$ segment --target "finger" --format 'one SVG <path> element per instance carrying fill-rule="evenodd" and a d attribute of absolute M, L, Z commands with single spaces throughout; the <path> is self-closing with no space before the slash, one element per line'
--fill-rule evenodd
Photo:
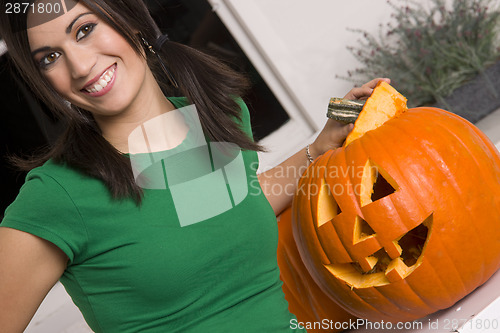
<path fill-rule="evenodd" d="M 344 128 L 343 130 L 345 131 L 347 137 L 347 133 L 348 134 L 353 130 L 354 126 L 354 124 L 350 123 L 351 124 L 347 124 Z"/>
<path fill-rule="evenodd" d="M 355 100 L 356 99 L 365 99 L 369 97 L 372 93 L 373 91 L 373 87 L 367 86 L 363 86 L 361 87 L 355 88 L 351 90 L 351 93 Z"/>
<path fill-rule="evenodd" d="M 376 78 L 364 84 L 360 87 L 356 87 L 352 89 L 344 96 L 344 98 L 349 99 L 353 99 L 366 100 L 372 94 L 373 90 L 377 85 L 380 81 L 384 81 L 390 84 L 391 80 L 388 78 Z"/>
<path fill-rule="evenodd" d="M 373 89 L 374 88 L 375 88 L 379 81 L 384 81 L 389 84 L 390 84 L 391 80 L 388 78 L 376 78 L 362 85 L 362 87 L 366 87 L 365 86 Z"/>
<path fill-rule="evenodd" d="M 344 141 L 347 136 L 352 130 L 354 126 L 354 124 L 347 124 L 342 126 L 339 131 L 336 132 L 336 136 L 334 140 L 333 141 L 339 144 L 340 144 Z"/>
<path fill-rule="evenodd" d="M 342 122 L 328 117 L 327 122 L 325 127 L 330 128 L 339 128 L 345 125 L 346 124 Z"/>
<path fill-rule="evenodd" d="M 365 100 L 366 99 L 372 94 L 373 90 L 377 85 L 380 81 L 384 81 L 390 84 L 391 80 L 388 78 L 376 78 L 362 85 L 361 87 L 352 89 L 352 91 L 351 92 L 355 99 Z"/>
<path fill-rule="evenodd" d="M 336 132 L 339 133 L 341 137 L 342 136 L 344 137 L 351 132 L 354 126 L 355 125 L 351 123 L 347 124 L 342 123 L 340 126 L 339 130 Z"/>

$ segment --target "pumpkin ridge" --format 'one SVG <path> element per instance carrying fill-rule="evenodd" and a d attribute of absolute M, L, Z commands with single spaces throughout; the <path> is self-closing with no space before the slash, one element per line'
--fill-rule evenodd
<path fill-rule="evenodd" d="M 307 238 L 305 235 L 305 233 L 301 232 L 303 226 L 300 226 L 300 223 L 294 223 L 294 226 L 298 225 L 298 230 L 295 233 L 296 227 L 293 228 L 293 236 L 296 241 L 295 242 L 299 251 L 299 254 L 302 259 L 302 260 L 305 264 L 308 260 L 304 260 L 304 257 L 302 248 L 302 244 L 308 243 L 307 242 Z M 317 238 L 317 240 L 313 245 L 316 251 L 318 251 L 320 256 L 327 260 L 329 260 L 328 256 L 326 254 L 323 249 L 319 246 L 320 244 L 319 240 Z M 313 211 L 311 206 L 312 204 L 311 200 L 308 200 L 308 207 L 309 211 Z M 291 214 L 296 216 L 296 213 Z"/>
<path fill-rule="evenodd" d="M 485 177 L 479 166 L 478 157 L 471 151 L 470 147 L 470 143 L 465 142 L 453 132 L 449 130 L 439 123 L 436 124 L 444 131 L 445 129 L 447 134 L 452 136 L 456 141 L 460 143 L 461 147 L 468 153 L 468 157 L 474 161 L 473 166 L 474 164 L 475 173 L 478 177 L 485 184 L 494 192 L 496 188 L 491 186 L 491 182 L 487 179 Z M 486 273 L 485 271 L 485 267 L 484 263 L 481 267 L 481 276 L 480 281 L 484 281 Z M 478 241 L 481 245 L 481 251 L 483 255 L 487 252 L 484 246 L 484 242 Z M 477 238 L 479 239 L 481 238 L 478 232 L 476 225 L 472 222 Z M 496 205 L 498 215 L 500 215 L 500 207 Z M 469 206 L 467 210 L 472 217 L 473 215 Z M 455 182 L 455 190 L 457 187 L 456 180 Z"/>
<path fill-rule="evenodd" d="M 358 295 L 355 295 L 359 302 L 374 312 L 378 313 L 383 316 L 389 318 L 391 317 L 390 312 L 383 312 L 378 308 L 367 302 L 362 298 Z M 300 240 L 297 247 L 304 263 L 311 259 L 309 256 L 310 247 L 306 246 L 305 257 L 302 257 L 302 252 L 304 252 L 302 248 L 302 244 L 304 244 L 304 240 L 302 237 L 302 232 L 297 232 Z M 334 151 L 332 150 L 328 152 L 321 158 L 328 161 L 316 160 L 315 163 L 311 164 L 310 168 L 322 166 L 327 164 L 334 155 Z M 329 291 L 328 285 L 325 286 L 323 281 L 317 279 L 315 274 L 311 274 L 311 276 L 316 283 L 320 288 L 320 289 Z M 336 154 L 341 153 L 342 160 L 347 168 L 345 151 L 341 151 Z M 311 213 L 313 212 L 312 204 L 312 200 L 308 200 L 308 207 Z M 317 173 L 313 171 L 311 179 L 308 183 L 317 179 L 313 176 Z M 352 314 L 357 312 L 353 307 L 347 306 L 351 311 Z M 317 251 L 321 251 L 322 255 L 328 258 L 326 254 L 320 247 Z M 326 293 L 330 299 L 334 300 L 336 299 L 330 296 L 330 292 L 326 292 Z M 322 270 L 328 270 L 323 263 L 322 262 Z M 352 180 L 349 175 L 349 183 L 352 187 Z M 296 226 L 301 223 L 295 223 Z M 348 286 L 346 285 L 343 287 L 348 288 Z M 319 244 L 319 236 L 317 241 Z M 296 206 L 299 207 L 300 203 Z M 317 247 L 313 245 L 315 248 Z"/>
<path fill-rule="evenodd" d="M 464 149 L 468 152 L 470 158 L 474 160 L 475 169 L 478 171 L 477 174 L 488 186 L 493 192 L 498 191 L 498 187 L 490 186 L 495 182 L 491 182 L 487 179 L 485 179 L 484 174 L 480 168 L 480 164 L 478 161 L 477 154 L 474 154 L 470 148 L 471 143 L 467 143 L 453 132 L 446 128 L 440 123 L 436 124 L 443 129 L 446 130 L 449 135 L 453 136 L 454 139 L 459 142 Z M 497 210 L 500 216 L 500 206 L 497 206 Z M 476 135 L 480 133 L 471 128 Z M 489 156 L 487 153 L 486 156 L 488 158 L 494 158 L 494 156 Z M 482 137 L 478 135 L 480 139 L 474 141 L 482 141 Z M 500 154 L 495 154 L 499 159 L 500 162 Z M 471 144 L 478 144 L 478 142 L 474 142 Z M 486 144 L 483 148 L 489 147 Z M 484 151 L 484 149 L 481 150 Z"/>
<path fill-rule="evenodd" d="M 384 146 L 379 143 L 376 137 L 375 131 L 368 131 L 362 137 L 357 139 L 359 146 L 363 151 L 368 158 L 371 158 L 363 144 L 363 140 L 368 140 L 372 142 L 376 142 L 379 149 L 384 151 L 384 155 L 390 156 Z M 404 307 L 385 297 L 385 296 L 378 287 L 373 287 L 374 291 L 375 290 L 385 298 L 392 304 L 404 312 Z M 436 307 L 432 306 L 424 299 L 410 287 L 413 293 L 420 299 L 422 303 L 430 309 L 436 309 Z M 347 166 L 347 159 L 346 155 L 347 150 L 354 147 L 350 145 L 345 148 L 342 158 L 343 165 Z M 393 162 L 392 164 L 397 166 L 397 171 L 401 176 L 401 169 L 398 162 L 396 164 L 394 159 L 390 158 Z M 390 317 L 394 314 L 382 311 L 379 307 L 377 311 L 382 314 L 388 315 Z M 348 180 L 350 185 L 352 186 L 353 180 L 349 172 L 348 174 Z M 425 212 L 424 208 L 418 203 L 418 200 L 414 200 L 419 206 L 420 212 Z M 444 286 L 443 282 L 441 280 L 442 290 L 447 290 Z M 392 119 L 387 121 L 384 125 L 385 126 L 389 125 Z M 412 188 L 406 184 L 405 184 L 405 188 Z M 399 188 L 403 187 L 398 182 Z M 357 205 L 360 206 L 357 201 L 356 202 Z M 332 223 L 334 227 L 335 229 L 335 224 Z M 427 242 L 430 240 L 428 238 Z M 362 301 L 366 304 L 364 300 Z"/>
<path fill-rule="evenodd" d="M 426 316 L 424 315 L 430 312 L 434 312 L 441 309 L 432 306 L 427 303 L 412 287 L 408 282 L 404 281 L 405 285 L 410 289 L 407 291 L 413 293 L 418 299 L 422 305 L 426 307 L 426 310 L 424 311 L 419 310 L 419 316 Z M 410 311 L 402 305 L 400 305 L 393 303 L 396 306 L 405 314 L 411 313 L 409 318 L 404 318 L 398 317 L 398 321 L 405 321 L 409 320 L 410 321 L 414 320 L 413 315 L 417 312 L 414 308 Z M 388 293 L 384 292 L 383 288 L 377 288 L 377 291 L 386 299 L 390 298 Z M 394 313 L 390 313 L 391 317 L 394 317 Z M 393 321 L 394 319 L 390 317 L 389 321 Z"/>
<path fill-rule="evenodd" d="M 317 159 L 314 164 L 311 165 L 309 170 L 312 172 L 312 176 L 310 176 L 310 180 L 312 180 L 316 185 L 318 180 L 325 181 L 326 176 L 323 172 L 320 176 L 316 170 L 317 168 L 323 169 L 323 167 L 326 163 L 331 157 L 334 151 L 330 151 L 321 159 Z M 322 241 L 318 234 L 319 227 L 314 225 L 312 230 L 313 230 L 316 241 L 324 257 L 331 263 L 331 261 L 326 251 L 324 250 Z M 308 199 L 308 204 L 311 214 L 317 210 L 317 206 L 316 208 L 312 207 L 314 206 L 314 200 Z M 311 185 L 311 182 L 307 181 L 307 184 Z M 310 193 L 310 188 L 307 189 L 308 193 Z M 328 160 L 324 161 L 326 157 Z"/>
<path fill-rule="evenodd" d="M 440 309 L 432 305 L 425 300 L 414 288 L 411 283 L 410 284 L 406 278 L 403 281 L 404 285 L 410 289 L 411 293 L 415 294 L 414 295 L 430 312 L 424 312 L 424 315 L 431 312 L 435 312 L 436 311 Z M 424 255 L 426 252 L 429 241 L 430 243 L 432 232 L 432 226 L 428 228 L 428 235 L 420 255 L 419 257 Z M 379 288 L 384 295 L 387 295 L 384 292 L 385 289 L 382 287 L 383 288 Z M 434 214 L 435 213 L 431 213 L 431 214 L 426 220 Z M 423 263 L 424 258 L 422 258 L 422 261 L 419 266 Z M 415 270 L 419 268 L 417 267 L 416 266 Z"/>
<path fill-rule="evenodd" d="M 411 321 L 451 306 L 479 287 L 500 268 L 500 153 L 487 137 L 472 124 L 450 112 L 435 108 L 422 107 L 400 111 L 401 107 L 390 102 L 393 92 L 376 87 L 376 94 L 363 109 L 364 118 L 353 127 L 363 134 L 335 153 L 329 152 L 319 159 L 302 183 L 314 191 L 298 193 L 294 231 L 303 234 L 297 237 L 300 252 L 312 278 L 326 295 L 352 314 L 373 321 Z M 322 305 L 314 299 L 312 305 L 321 313 Z M 303 304 L 310 305 L 305 298 Z"/>
<path fill-rule="evenodd" d="M 451 136 L 459 143 L 458 147 L 466 151 L 468 155 L 467 157 L 474 160 L 473 164 L 477 172 L 475 174 L 479 176 L 485 182 L 482 182 L 489 185 L 490 189 L 495 190 L 495 187 L 490 187 L 490 182 L 485 179 L 484 176 L 479 167 L 478 158 L 477 160 L 476 154 L 472 153 L 470 148 L 471 144 L 477 144 L 477 142 L 466 142 L 458 137 L 454 132 L 450 130 L 441 123 L 440 122 L 436 122 L 433 124 L 442 130 L 437 131 L 443 139 L 448 137 L 446 136 Z M 453 184 L 455 189 L 458 188 L 455 175 L 450 178 L 446 177 L 446 179 L 453 179 Z M 464 120 L 463 122 L 471 126 L 469 122 Z M 461 192 L 457 190 L 457 194 L 460 194 Z M 466 210 L 470 211 L 470 207 Z M 442 170 L 441 168 L 438 169 Z M 474 229 L 477 230 L 477 228 Z"/>
<path fill-rule="evenodd" d="M 373 146 L 377 146 L 376 150 L 383 151 L 384 159 L 385 161 L 390 160 L 392 161 L 392 165 L 396 167 L 397 171 L 400 175 L 399 179 L 400 178 L 404 179 L 404 177 L 401 177 L 402 173 L 401 171 L 400 164 L 390 157 L 390 155 L 387 150 L 377 139 L 377 135 L 375 131 L 370 131 L 365 133 L 363 137 L 357 140 L 360 148 L 364 151 L 366 156 L 370 159 L 374 158 L 367 153 L 365 145 L 363 145 L 363 140 L 370 142 Z M 397 213 L 398 216 L 404 216 L 404 214 L 400 214 L 400 209 L 396 208 L 396 206 L 390 195 L 386 198 L 391 204 L 391 205 Z M 420 204 L 418 200 L 414 199 L 413 202 L 418 205 L 419 210 L 421 215 L 427 216 L 429 212 L 426 211 Z M 416 226 L 404 223 L 405 219 L 401 218 L 402 224 L 406 229 L 412 229 Z M 398 182 L 399 191 L 402 187 L 406 191 L 411 188 L 405 181 L 403 186 Z M 412 194 L 412 198 L 416 198 L 413 191 L 408 191 Z M 385 126 L 390 123 L 392 119 L 383 124 Z M 364 214 L 361 217 L 366 218 Z M 349 150 L 349 147 L 345 148 Z M 366 136 L 365 139 L 362 138 Z M 383 169 L 380 165 L 379 167 Z M 395 172 L 393 170 L 391 173 Z"/>
<path fill-rule="evenodd" d="M 343 168 L 348 168 L 347 157 L 345 153 L 345 151 L 337 153 L 340 157 L 340 161 L 342 169 Z M 346 178 L 347 182 L 346 186 L 350 186 L 348 192 L 353 191 L 350 193 L 355 193 L 353 186 L 353 180 L 350 173 L 348 171 L 346 174 Z M 351 259 L 351 261 L 356 261 L 354 260 L 353 259 L 353 254 L 348 251 L 347 248 L 349 248 L 345 243 L 344 237 L 338 237 L 344 248 Z M 339 230 L 336 226 L 336 223 L 331 223 L 332 227 L 336 230 L 337 235 Z M 361 213 L 359 205 L 356 203 L 359 213 Z M 337 200 L 337 204 L 340 206 L 339 202 Z M 331 155 L 330 157 L 328 162 L 330 161 Z"/>
<path fill-rule="evenodd" d="M 395 126 L 389 121 L 383 125 L 387 128 L 391 127 L 394 132 L 399 132 L 398 137 L 404 135 L 410 138 L 414 141 L 418 142 L 419 141 L 412 138 L 416 137 L 411 135 L 407 127 L 406 131 L 398 126 Z M 449 255 L 448 251 L 445 251 L 447 256 L 449 260 L 452 264 L 457 276 L 460 281 L 463 293 L 466 294 L 467 289 L 461 275 L 455 264 L 455 260 Z M 370 134 L 370 142 L 377 146 L 377 149 L 385 151 L 385 155 L 389 155 L 387 151 L 383 145 L 378 141 L 374 134 L 366 133 L 365 136 Z M 452 302 L 449 295 L 451 290 L 448 289 L 448 285 L 441 280 L 440 276 L 436 272 L 435 276 L 439 278 L 442 290 L 446 290 L 446 294 L 449 300 L 448 303 Z M 414 198 L 419 198 L 415 194 L 412 187 L 407 185 L 405 181 L 406 190 L 411 189 L 411 194 L 412 192 Z M 433 163 L 437 168 L 437 163 L 433 160 L 429 160 L 429 154 L 427 153 L 425 157 L 423 156 L 420 158 L 425 158 Z M 400 173 L 401 167 L 399 163 L 394 163 L 394 159 L 392 164 L 394 167 L 394 164 Z M 414 200 L 419 206 L 425 213 L 425 209 L 420 205 L 420 200 Z M 438 237 L 435 239 L 443 245 L 441 246 L 445 249 L 447 248 Z M 417 127 L 414 120 L 408 123 L 413 123 L 413 127 Z M 407 111 L 407 115 L 411 113 L 411 109 Z M 416 115 L 414 116 L 419 120 L 422 120 Z M 433 193 L 433 191 L 429 190 L 428 193 Z M 457 197 L 458 195 L 456 192 L 455 194 Z M 428 237 L 431 237 L 430 233 Z M 408 126 L 411 128 L 412 126 Z"/>
<path fill-rule="evenodd" d="M 422 302 L 425 305 L 430 309 L 430 312 L 429 312 L 424 315 L 435 312 L 439 310 L 443 309 L 443 307 L 438 307 L 429 303 L 427 299 L 423 298 L 415 289 L 412 285 L 405 280 L 405 282 L 408 286 L 417 296 Z M 432 270 L 433 271 L 435 276 L 439 275 L 436 273 L 433 267 Z M 442 285 L 442 281 L 439 277 L 439 281 L 441 282 Z M 443 288 L 441 289 L 445 290 L 447 289 Z"/>
<path fill-rule="evenodd" d="M 359 295 L 353 292 L 350 296 L 356 299 L 365 306 L 371 309 L 375 312 L 387 317 L 387 318 L 391 318 L 392 314 L 389 312 L 383 311 L 382 312 L 381 307 L 376 307 L 373 305 L 365 301 L 366 300 Z M 343 304 L 341 306 L 350 310 L 348 311 L 358 317 L 362 317 L 358 311 L 353 307 L 349 305 Z M 347 284 L 343 287 L 350 288 Z M 335 297 L 331 299 L 335 300 Z M 326 269 L 326 267 L 323 268 Z"/>
<path fill-rule="evenodd" d="M 400 305 L 390 298 L 386 297 L 379 287 L 371 287 L 372 290 L 377 292 L 382 297 L 392 304 L 397 308 L 403 312 L 405 313 L 407 312 L 405 308 Z M 381 310 L 382 307 L 381 307 L 378 309 L 380 313 L 382 313 L 388 316 L 388 319 L 389 321 L 393 319 L 389 319 L 394 316 L 394 312 L 393 314 L 392 311 L 386 312 Z"/>
<path fill-rule="evenodd" d="M 372 131 L 368 131 L 362 136 L 353 141 L 350 145 L 346 146 L 344 150 L 342 155 L 343 155 L 345 163 L 345 166 L 348 167 L 347 158 L 348 152 L 350 151 L 349 148 L 353 149 L 357 146 L 352 146 L 352 145 L 355 141 L 359 141 L 357 143 L 359 147 L 368 158 L 370 161 L 370 157 L 361 140 L 364 136 L 370 133 Z M 353 184 L 355 184 L 354 180 L 350 173 L 347 173 L 348 177 L 349 184 L 352 188 L 351 189 L 353 192 L 356 198 L 356 202 L 357 210 L 359 213 L 361 218 L 365 219 L 365 215 L 364 217 L 361 208 L 361 199 L 360 194 L 356 193 L 356 192 L 353 187 L 354 187 Z M 351 161 L 353 160 L 352 158 Z"/>
<path fill-rule="evenodd" d="M 500 165 L 500 153 L 496 148 L 492 141 L 482 132 L 476 127 L 474 125 L 473 129 L 476 134 L 479 138 L 481 142 L 481 146 L 486 149 L 489 154 L 487 154 L 490 159 L 494 160 L 493 164 Z M 497 183 L 500 183 L 500 179 L 498 179 Z M 487 145 L 484 143 L 486 142 L 490 143 Z"/>
<path fill-rule="evenodd" d="M 404 174 L 400 165 L 397 160 L 391 157 L 391 155 L 385 147 L 378 139 L 375 134 L 369 132 L 365 134 L 370 141 L 374 146 L 377 146 L 377 150 L 383 151 L 386 159 L 385 161 L 389 160 L 391 165 L 395 166 L 395 168 L 398 174 L 400 179 L 398 183 L 400 189 L 402 188 L 406 191 L 410 193 L 412 198 L 416 198 L 418 197 L 413 189 L 413 187 L 408 184 L 406 180 L 402 175 Z M 422 205 L 421 205 L 419 200 L 413 200 L 418 206 L 422 215 L 426 215 L 426 211 Z M 384 126 L 393 128 L 395 130 L 399 131 L 399 128 L 395 126 L 391 126 L 390 121 L 389 121 L 384 124 Z M 404 134 L 407 132 L 400 131 Z M 364 145 L 362 149 L 365 149 Z M 400 181 L 403 180 L 403 182 Z"/>
<path fill-rule="evenodd" d="M 439 310 L 440 309 L 436 307 L 427 302 L 427 300 L 421 297 L 419 293 L 416 291 L 415 290 L 413 286 L 405 279 L 404 282 L 408 287 L 418 298 L 428 309 L 432 312 Z"/>
<path fill-rule="evenodd" d="M 412 110 L 417 110 L 420 112 L 425 112 L 429 114 L 436 115 L 440 115 L 444 114 L 450 119 L 458 125 L 455 127 L 466 126 L 477 135 L 480 141 L 475 144 L 480 144 L 482 148 L 487 150 L 491 155 L 487 156 L 495 160 L 494 164 L 499 165 L 500 161 L 500 156 L 499 152 L 495 147 L 492 141 L 478 128 L 473 124 L 467 120 L 451 112 L 437 108 L 433 107 L 417 107 Z"/>
<path fill-rule="evenodd" d="M 436 169 L 440 172 L 444 179 L 454 190 L 452 192 L 455 198 L 458 198 L 458 201 L 461 202 L 463 207 L 467 207 L 466 211 L 469 217 L 469 220 L 473 221 L 474 217 L 470 209 L 463 200 L 460 194 L 459 187 L 455 176 L 449 172 L 445 172 L 441 166 L 442 159 L 436 159 L 434 155 L 439 155 L 439 152 L 435 149 L 432 151 L 424 147 L 426 154 L 420 158 L 426 159 L 432 163 Z M 466 288 L 466 285 L 460 272 L 456 265 L 456 261 L 451 256 L 447 250 L 446 254 L 452 264 L 452 266 L 456 272 L 456 275 L 462 286 L 462 292 L 464 296 L 471 291 Z M 482 257 L 485 253 L 483 244 L 480 240 L 480 237 L 475 224 L 471 222 L 474 232 L 476 248 L 480 248 Z M 400 131 L 403 134 L 412 137 L 410 134 L 413 126 L 409 126 L 405 131 L 396 126 L 395 129 Z M 424 121 L 416 113 L 415 118 L 412 122 L 414 128 L 420 122 L 425 125 Z M 434 134 L 442 139 L 447 137 L 443 135 L 443 131 L 437 131 L 437 129 Z M 436 121 L 432 126 L 440 125 L 440 123 Z M 484 263 L 481 267 L 483 278 Z M 438 242 L 442 243 L 440 238 Z M 444 132 L 449 134 L 449 131 Z M 448 247 L 442 246 L 446 249 Z"/>
<path fill-rule="evenodd" d="M 379 141 L 375 133 L 366 132 L 364 136 L 367 141 L 369 140 L 373 145 L 376 145 L 378 150 L 382 150 L 386 156 L 390 156 L 385 148 Z M 389 127 L 398 132 L 411 138 L 414 138 L 408 134 L 408 132 L 404 131 L 398 127 L 392 125 L 390 120 L 383 125 Z M 448 304 L 451 300 L 449 296 L 449 291 L 444 282 L 440 278 L 438 273 L 434 274 L 439 278 L 441 289 L 446 291 L 446 294 L 449 299 Z M 405 190 L 411 192 L 413 198 L 418 198 L 413 190 L 413 188 L 404 182 L 404 186 Z M 394 159 L 390 158 L 393 166 L 396 166 L 397 171 L 402 175 L 401 170 L 401 166 Z M 420 204 L 420 200 L 414 200 L 415 204 L 416 202 L 423 213 L 425 210 Z M 446 254 L 450 261 L 454 264 L 454 262 L 447 252 Z M 462 289 L 465 290 L 465 285 L 461 279 Z M 430 306 L 425 300 L 420 297 L 426 305 Z M 403 186 L 402 184 L 398 183 L 401 189 Z M 453 266 L 455 270 L 457 270 L 456 266 Z M 431 234 L 428 235 L 430 240 Z M 363 141 L 363 138 L 358 139 Z M 360 145 L 364 148 L 365 149 L 364 145 Z M 441 247 L 446 248 L 444 245 Z M 405 177 L 399 177 L 403 179 Z M 442 242 L 439 240 L 440 244 Z"/>
<path fill-rule="evenodd" d="M 457 302 L 459 300 L 455 301 L 454 301 L 450 295 L 450 291 L 447 287 L 446 288 L 447 284 L 442 278 L 438 272 L 436 272 L 435 268 L 432 266 L 427 268 L 427 270 L 426 274 L 430 274 L 429 273 L 430 270 L 433 274 L 435 276 L 431 279 L 434 281 L 439 281 L 440 287 L 441 285 L 441 290 L 445 291 L 445 293 L 441 293 L 441 294 L 445 294 L 447 299 L 445 305 L 436 308 L 439 310 L 447 308 L 451 306 Z M 447 251 L 444 251 L 449 260 L 452 264 L 452 266 L 454 262 L 452 258 L 448 255 Z M 442 247 L 446 249 L 446 248 L 439 239 L 439 243 L 443 246 Z M 463 286 L 463 281 L 460 276 L 459 278 Z M 452 267 L 456 270 L 456 265 Z M 461 296 L 460 299 L 462 298 Z"/>

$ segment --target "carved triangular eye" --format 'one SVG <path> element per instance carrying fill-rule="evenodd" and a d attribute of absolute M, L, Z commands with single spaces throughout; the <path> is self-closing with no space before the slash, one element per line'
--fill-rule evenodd
<path fill-rule="evenodd" d="M 378 200 L 391 194 L 395 192 L 395 189 L 390 184 L 383 176 L 380 172 L 377 175 L 377 179 L 373 187 L 373 192 L 371 196 L 371 200 L 374 201 Z"/>
<path fill-rule="evenodd" d="M 341 210 L 333 195 L 332 194 L 328 185 L 324 179 L 321 180 L 318 197 L 317 206 L 317 222 L 319 227 L 326 223 L 331 221 L 333 218 L 341 213 Z"/>
<path fill-rule="evenodd" d="M 365 206 L 377 200 L 381 199 L 394 193 L 398 188 L 397 184 L 393 178 L 379 166 L 371 160 L 368 160 L 364 168 L 361 186 L 360 200 L 361 206 Z"/>

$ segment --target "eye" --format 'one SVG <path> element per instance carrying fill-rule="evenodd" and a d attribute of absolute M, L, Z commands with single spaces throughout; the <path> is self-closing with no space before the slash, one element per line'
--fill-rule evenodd
<path fill-rule="evenodd" d="M 393 193 L 399 189 L 394 179 L 392 179 L 388 173 L 372 161 L 368 160 L 364 168 L 363 175 L 360 197 L 360 203 L 362 207 L 393 194 Z"/>
<path fill-rule="evenodd" d="M 40 61 L 40 67 L 44 69 L 46 68 L 55 62 L 59 58 L 61 54 L 58 52 L 53 52 L 44 56 Z"/>
<path fill-rule="evenodd" d="M 97 24 L 91 23 L 90 23 L 82 26 L 77 32 L 76 36 L 76 40 L 79 41 L 84 38 L 88 36 L 93 30 L 96 25 Z"/>

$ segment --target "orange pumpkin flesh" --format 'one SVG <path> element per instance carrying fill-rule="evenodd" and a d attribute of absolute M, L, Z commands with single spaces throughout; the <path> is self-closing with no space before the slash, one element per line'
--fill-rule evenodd
<path fill-rule="evenodd" d="M 361 112 L 352 131 L 347 137 L 345 143 L 345 147 L 353 141 L 359 138 L 369 131 L 377 128 L 384 124 L 385 122 L 398 116 L 407 110 L 406 103 L 407 99 L 396 91 L 394 88 L 384 81 L 379 81 L 371 96 L 366 102 L 362 110 L 373 110 L 370 112 Z"/>
<path fill-rule="evenodd" d="M 282 288 L 289 306 L 289 311 L 297 317 L 298 322 L 305 323 L 319 323 L 326 319 L 330 328 L 334 328 L 330 321 L 334 322 L 343 323 L 348 322 L 355 317 L 344 310 L 325 294 L 316 284 L 308 272 L 299 255 L 292 233 L 292 211 L 290 207 L 279 216 L 278 228 L 279 230 L 278 255 L 278 264 L 280 268 L 280 277 L 283 282 Z M 307 332 L 324 332 L 324 330 L 318 329 L 308 329 Z M 328 332 L 338 332 L 341 330 L 328 330 Z"/>
<path fill-rule="evenodd" d="M 402 95 L 380 84 L 366 103 L 345 146 L 334 151 L 329 151 L 313 163 L 300 180 L 293 206 L 293 234 L 302 259 L 313 279 L 326 294 L 355 316 L 375 321 L 410 321 L 452 305 L 486 281 L 500 266 L 500 154 L 486 136 L 466 120 L 440 109 L 430 108 L 406 109 Z"/>

